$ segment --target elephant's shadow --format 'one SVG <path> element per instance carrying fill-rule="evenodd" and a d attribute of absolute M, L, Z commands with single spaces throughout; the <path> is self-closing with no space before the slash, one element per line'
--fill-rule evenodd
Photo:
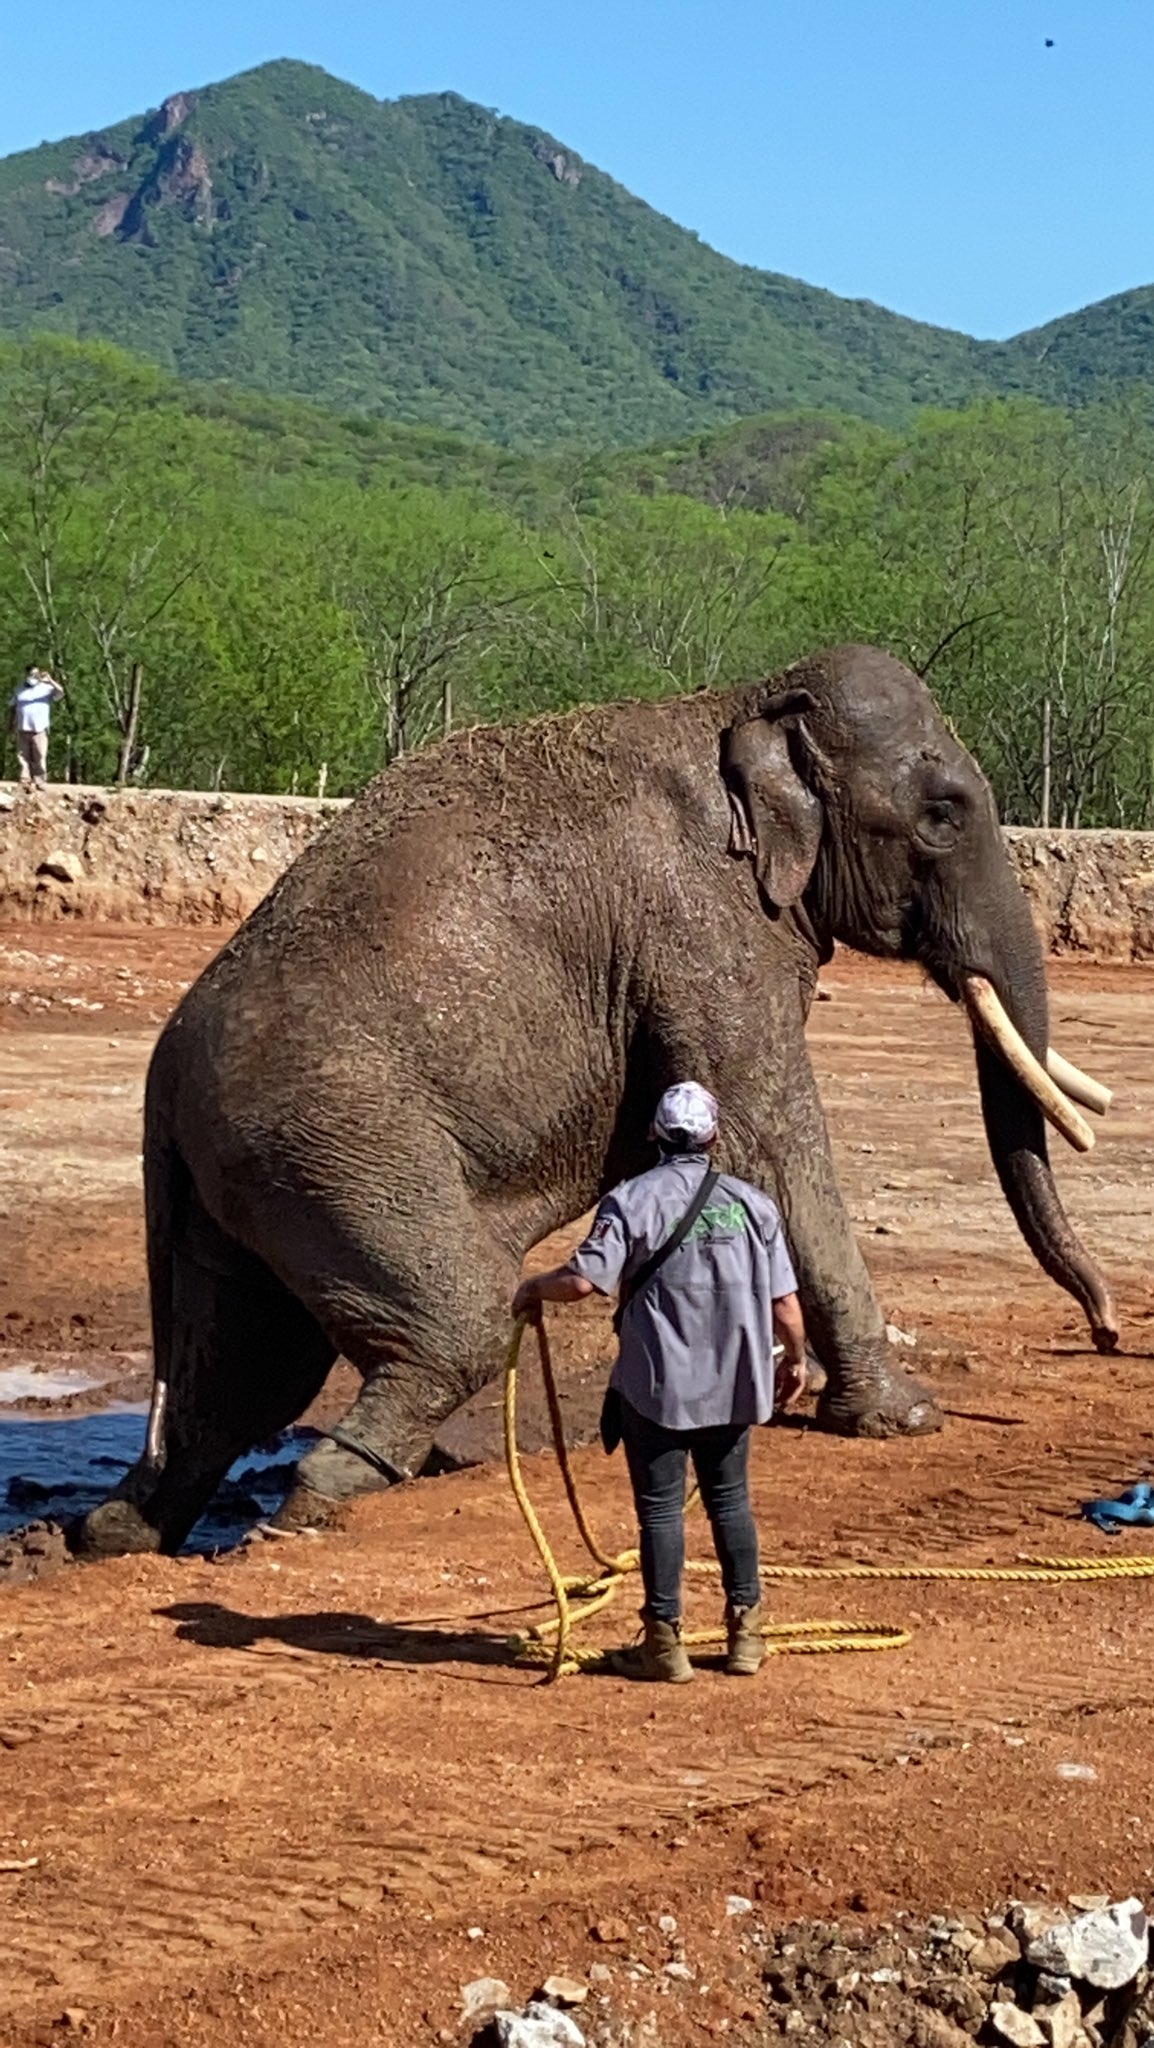
<path fill-rule="evenodd" d="M 513 1667 L 518 1647 L 513 1633 L 504 1636 L 459 1625 L 393 1623 L 354 1613 L 322 1611 L 304 1614 L 246 1615 L 214 1602 L 187 1602 L 156 1609 L 157 1615 L 177 1622 L 177 1638 L 215 1649 L 253 1650 L 265 1642 L 278 1643 L 291 1651 L 370 1659 L 400 1664 L 466 1663 Z"/>

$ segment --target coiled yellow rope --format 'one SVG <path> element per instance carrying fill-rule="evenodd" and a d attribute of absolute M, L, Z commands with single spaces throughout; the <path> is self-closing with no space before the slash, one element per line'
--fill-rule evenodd
<path fill-rule="evenodd" d="M 517 1374 L 521 1340 L 528 1317 L 521 1317 L 515 1324 L 506 1359 L 504 1395 L 505 1460 L 513 1493 L 549 1578 L 557 1612 L 554 1617 L 533 1627 L 516 1645 L 520 1661 L 546 1664 L 545 1683 L 577 1670 L 604 1667 L 612 1652 L 574 1644 L 573 1631 L 612 1603 L 625 1579 L 639 1569 L 639 1551 L 630 1549 L 614 1555 L 603 1550 L 585 1514 L 569 1457 L 547 1334 L 541 1319 L 536 1322 L 541 1369 L 558 1464 L 579 1535 L 599 1569 L 591 1578 L 562 1574 L 525 1485 L 517 1442 Z M 888 1565 L 844 1564 L 828 1566 L 761 1564 L 763 1581 L 828 1581 L 881 1580 L 1049 1584 L 1154 1577 L 1154 1555 L 1107 1558 L 1036 1556 L 1013 1566 Z M 903 1648 L 912 1638 L 907 1629 L 833 1621 L 768 1622 L 763 1629 L 769 1654 L 816 1654 Z M 685 1633 L 683 1640 L 690 1649 L 725 1641 L 725 1630 L 716 1628 Z M 716 1561 L 690 1559 L 685 1568 L 689 1574 L 720 1577 Z"/>

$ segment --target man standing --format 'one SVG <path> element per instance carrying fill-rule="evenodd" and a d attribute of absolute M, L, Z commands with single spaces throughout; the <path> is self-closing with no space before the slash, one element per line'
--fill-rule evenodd
<path fill-rule="evenodd" d="M 10 702 L 10 723 L 15 734 L 20 784 L 25 787 L 46 782 L 48 744 L 51 706 L 64 697 L 64 687 L 37 666 L 30 665 Z"/>
<path fill-rule="evenodd" d="M 749 1429 L 770 1419 L 776 1399 L 788 1408 L 806 1387 L 805 1334 L 794 1275 L 776 1206 L 761 1190 L 711 1168 L 710 1155 L 718 1136 L 718 1103 L 699 1083 L 683 1082 L 665 1091 L 651 1126 L 661 1155 L 655 1168 L 615 1188 L 600 1204 L 589 1235 L 566 1265 L 523 1281 L 513 1300 L 513 1313 L 540 1316 L 540 1303 L 573 1301 L 620 1286 L 619 1355 L 611 1378 L 640 1526 L 644 1639 L 628 1668 L 637 1677 L 683 1683 L 694 1675 L 680 1635 L 686 1468 L 691 1457 L 714 1540 L 726 1594 L 727 1673 L 755 1676 L 764 1658 L 757 1537 L 748 1490 Z M 772 1349 L 775 1333 L 784 1349 L 776 1389 Z"/>

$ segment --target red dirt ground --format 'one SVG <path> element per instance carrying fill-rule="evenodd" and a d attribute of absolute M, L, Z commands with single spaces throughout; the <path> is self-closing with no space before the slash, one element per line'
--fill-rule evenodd
<path fill-rule="evenodd" d="M 914 1640 L 899 1654 L 776 1660 L 751 1687 L 706 1670 L 683 1692 L 585 1676 L 544 1691 L 503 1652 L 501 1613 L 539 1596 L 539 1575 L 500 1470 L 484 1467 L 360 1502 L 339 1531 L 254 1544 L 222 1561 L 130 1559 L 68 1572 L 0 1595 L 0 2040 L 9 2048 L 60 2040 L 62 2030 L 138 2048 L 457 2041 L 460 1986 L 492 1972 L 523 1999 L 548 1972 L 609 1968 L 596 1993 L 641 2022 L 659 2004 L 662 2041 L 744 2032 L 755 1987 L 725 1896 L 741 1892 L 768 1918 L 979 1909 L 1005 1896 L 1154 1887 L 1148 1754 L 1154 1654 L 1143 1582 L 1058 1588 L 903 1583 L 781 1588 L 774 1611 L 902 1622 Z M 1154 970 L 1054 965 L 1054 1042 L 1119 1091 L 1093 1155 L 1057 1161 L 1070 1211 L 1116 1281 L 1126 1350 L 1105 1362 L 1090 1351 L 1076 1311 L 1033 1267 L 1001 1202 L 983 1144 L 964 1025 L 910 974 L 838 958 L 810 1031 L 845 1188 L 889 1315 L 919 1337 L 918 1359 L 952 1417 L 942 1437 L 893 1446 L 837 1442 L 799 1426 L 766 1431 L 755 1448 L 755 1492 L 766 1553 L 788 1559 L 1014 1561 L 1021 1553 L 1142 1550 L 1141 1535 L 1111 1541 L 1072 1517 L 1078 1504 L 1153 1467 L 1154 1290 L 1149 1269 Z M 154 1028 L 220 935 L 53 928 L 0 936 L 0 1141 L 4 1168 L 0 1364 L 82 1357 L 138 1386 L 147 1343 L 137 1176 L 141 1082 Z M 597 1526 L 614 1546 L 631 1537 L 622 1465 L 590 1449 L 576 1463 Z M 669 1954 L 657 1917 L 672 1912 L 698 1979 L 658 1998 L 629 1968 Z M 552 1319 L 561 1367 L 611 1353 L 602 1309 Z M 577 1560 L 549 1458 L 527 1470 L 567 1557 Z M 594 1639 L 631 1635 L 633 1598 L 623 1596 Z M 696 1594 L 694 1619 L 713 1620 L 711 1596 Z"/>

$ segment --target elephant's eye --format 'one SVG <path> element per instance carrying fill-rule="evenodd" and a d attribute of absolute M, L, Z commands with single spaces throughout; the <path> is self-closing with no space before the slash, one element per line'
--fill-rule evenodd
<path fill-rule="evenodd" d="M 933 796 L 925 804 L 916 827 L 917 837 L 927 849 L 937 852 L 947 851 L 954 846 L 964 826 L 966 805 L 961 794 L 945 793 Z"/>

